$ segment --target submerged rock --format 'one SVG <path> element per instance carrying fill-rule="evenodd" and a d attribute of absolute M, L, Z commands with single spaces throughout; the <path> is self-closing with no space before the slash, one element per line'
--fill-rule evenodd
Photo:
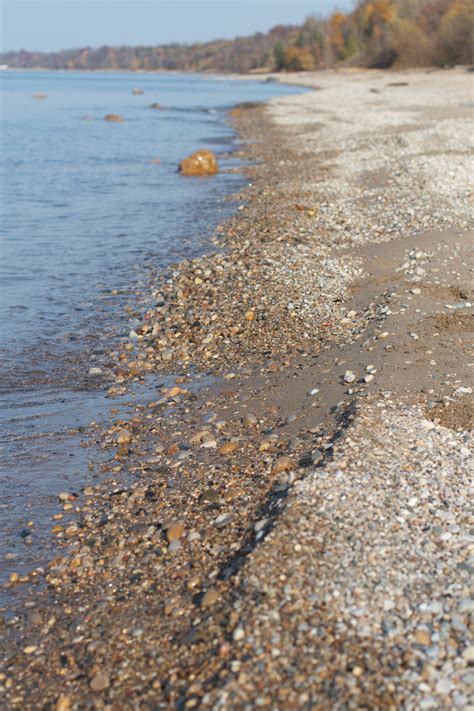
<path fill-rule="evenodd" d="M 140 95 L 144 93 L 144 92 L 143 88 L 142 88 L 137 87 L 133 88 L 131 93 L 134 95 Z"/>
<path fill-rule="evenodd" d="M 123 122 L 123 120 L 124 120 L 122 116 L 113 114 L 108 114 L 103 118 L 107 121 L 112 122 Z"/>
<path fill-rule="evenodd" d="M 181 161 L 179 165 L 179 170 L 183 175 L 190 176 L 198 176 L 213 175 L 218 172 L 218 164 L 215 156 L 213 152 L 206 149 L 202 149 L 194 153 Z"/>

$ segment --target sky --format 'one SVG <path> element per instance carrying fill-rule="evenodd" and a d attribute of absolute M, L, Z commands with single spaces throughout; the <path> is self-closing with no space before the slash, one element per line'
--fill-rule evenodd
<path fill-rule="evenodd" d="M 126 0 L 0 0 L 0 51 L 24 49 L 40 51 L 52 51 L 68 48 L 108 45 L 151 45 L 179 42 L 185 43 L 252 34 L 257 31 L 265 32 L 276 24 L 299 24 L 309 15 L 325 15 L 336 9 L 349 9 L 352 5 L 352 0 Z"/>

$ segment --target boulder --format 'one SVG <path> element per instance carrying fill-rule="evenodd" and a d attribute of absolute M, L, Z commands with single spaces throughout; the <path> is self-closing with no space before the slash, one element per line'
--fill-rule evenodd
<path fill-rule="evenodd" d="M 140 95 L 144 93 L 144 91 L 142 88 L 136 87 L 132 89 L 132 94 L 135 95 Z"/>
<path fill-rule="evenodd" d="M 149 108 L 160 110 L 165 110 L 163 106 L 159 103 L 157 102 L 150 104 Z"/>
<path fill-rule="evenodd" d="M 107 121 L 112 122 L 123 122 L 123 120 L 124 120 L 122 116 L 113 114 L 108 114 L 103 118 Z"/>
<path fill-rule="evenodd" d="M 186 176 L 207 176 L 216 174 L 218 171 L 218 164 L 215 156 L 213 152 L 206 149 L 202 149 L 194 153 L 181 161 L 179 165 L 179 171 Z"/>

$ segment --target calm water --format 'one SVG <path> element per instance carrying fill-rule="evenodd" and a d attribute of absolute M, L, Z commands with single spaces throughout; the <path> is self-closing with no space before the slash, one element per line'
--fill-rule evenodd
<path fill-rule="evenodd" d="M 221 155 L 221 168 L 235 167 L 238 163 L 224 155 L 235 146 L 236 135 L 225 122 L 225 111 L 239 101 L 258 101 L 299 90 L 270 83 L 218 80 L 186 75 L 149 75 L 100 73 L 2 72 L 1 140 L 2 144 L 0 302 L 0 580 L 41 558 L 41 546 L 47 539 L 51 513 L 58 511 L 53 493 L 82 486 L 87 478 L 87 451 L 80 447 L 80 437 L 68 431 L 105 417 L 111 405 L 100 386 L 92 386 L 86 372 L 110 349 L 110 334 L 119 339 L 130 329 L 122 308 L 133 300 L 157 269 L 180 258 L 200 254 L 214 226 L 236 206 L 223 198 L 243 185 L 242 176 L 222 173 L 211 179 L 184 178 L 175 172 L 180 159 L 200 147 L 209 147 Z M 32 546 L 26 546 L 20 532 L 29 520 L 36 521 Z M 125 122 L 117 124 L 102 120 L 106 113 L 121 114 Z M 46 101 L 31 98 L 38 91 L 47 94 Z M 166 110 L 149 109 L 152 102 L 159 102 Z M 145 90 L 140 96 L 130 93 L 136 85 Z M 4 557 L 12 552 L 19 557 L 13 561 Z"/>

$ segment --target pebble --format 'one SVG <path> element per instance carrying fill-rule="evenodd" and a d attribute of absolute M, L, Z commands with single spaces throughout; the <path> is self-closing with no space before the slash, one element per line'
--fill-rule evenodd
<path fill-rule="evenodd" d="M 218 491 L 212 488 L 207 488 L 200 496 L 198 501 L 202 504 L 212 504 L 217 503 L 220 499 L 220 495 Z"/>
<path fill-rule="evenodd" d="M 220 515 L 215 519 L 214 524 L 217 528 L 223 528 L 229 524 L 232 520 L 232 516 L 233 515 L 224 513 Z"/>
<path fill-rule="evenodd" d="M 285 472 L 295 468 L 295 462 L 290 458 L 286 456 L 283 456 L 276 460 L 272 467 L 272 474 L 277 474 Z"/>
<path fill-rule="evenodd" d="M 94 691 L 103 691 L 110 687 L 110 683 L 109 676 L 104 673 L 100 672 L 91 679 L 90 684 L 90 688 Z"/>
<path fill-rule="evenodd" d="M 201 607 L 205 609 L 213 606 L 220 598 L 220 593 L 214 588 L 210 588 L 212 589 L 207 590 L 203 596 L 201 602 Z"/>
<path fill-rule="evenodd" d="M 415 639 L 418 644 L 425 646 L 430 646 L 431 642 L 431 636 L 426 630 L 422 629 L 418 629 L 415 634 Z"/>
<path fill-rule="evenodd" d="M 238 446 L 236 442 L 228 442 L 224 444 L 218 449 L 218 453 L 222 455 L 226 455 L 230 454 L 235 451 L 238 447 Z"/>
<path fill-rule="evenodd" d="M 350 383 L 354 382 L 356 378 L 356 375 L 351 370 L 347 370 L 344 374 L 343 378 L 345 382 Z"/>
<path fill-rule="evenodd" d="M 190 533 L 189 531 L 187 538 L 190 543 L 201 540 L 202 536 L 201 535 L 198 531 L 191 531 Z"/>
<path fill-rule="evenodd" d="M 245 637 L 245 632 L 243 628 L 241 627 L 237 627 L 233 632 L 233 640 L 236 642 L 242 641 Z"/>
<path fill-rule="evenodd" d="M 181 538 L 184 533 L 185 528 L 183 524 L 178 522 L 171 525 L 167 528 L 166 532 L 166 536 L 169 542 L 177 541 Z"/>
<path fill-rule="evenodd" d="M 470 663 L 474 663 L 474 645 L 465 648 L 462 654 L 463 659 L 467 662 Z"/>
<path fill-rule="evenodd" d="M 249 414 L 244 415 L 242 419 L 242 422 L 244 426 L 253 426 L 257 424 L 258 420 L 256 416 L 252 414 L 248 413 Z"/>
<path fill-rule="evenodd" d="M 117 434 L 115 439 L 118 444 L 127 444 L 131 443 L 132 435 L 130 431 L 126 429 L 121 429 Z"/>
<path fill-rule="evenodd" d="M 266 518 L 259 520 L 254 526 L 254 531 L 257 533 L 262 530 L 271 522 L 271 518 Z"/>
<path fill-rule="evenodd" d="M 470 598 L 466 598 L 462 600 L 461 601 L 458 606 L 458 610 L 460 614 L 464 614 L 469 613 L 469 614 L 474 613 L 474 599 Z"/>
<path fill-rule="evenodd" d="M 88 375 L 91 376 L 99 376 L 103 374 L 103 372 L 101 368 L 95 367 L 91 367 L 88 372 Z"/>
<path fill-rule="evenodd" d="M 28 655 L 32 654 L 39 648 L 35 645 L 27 645 L 23 650 L 24 653 Z"/>

